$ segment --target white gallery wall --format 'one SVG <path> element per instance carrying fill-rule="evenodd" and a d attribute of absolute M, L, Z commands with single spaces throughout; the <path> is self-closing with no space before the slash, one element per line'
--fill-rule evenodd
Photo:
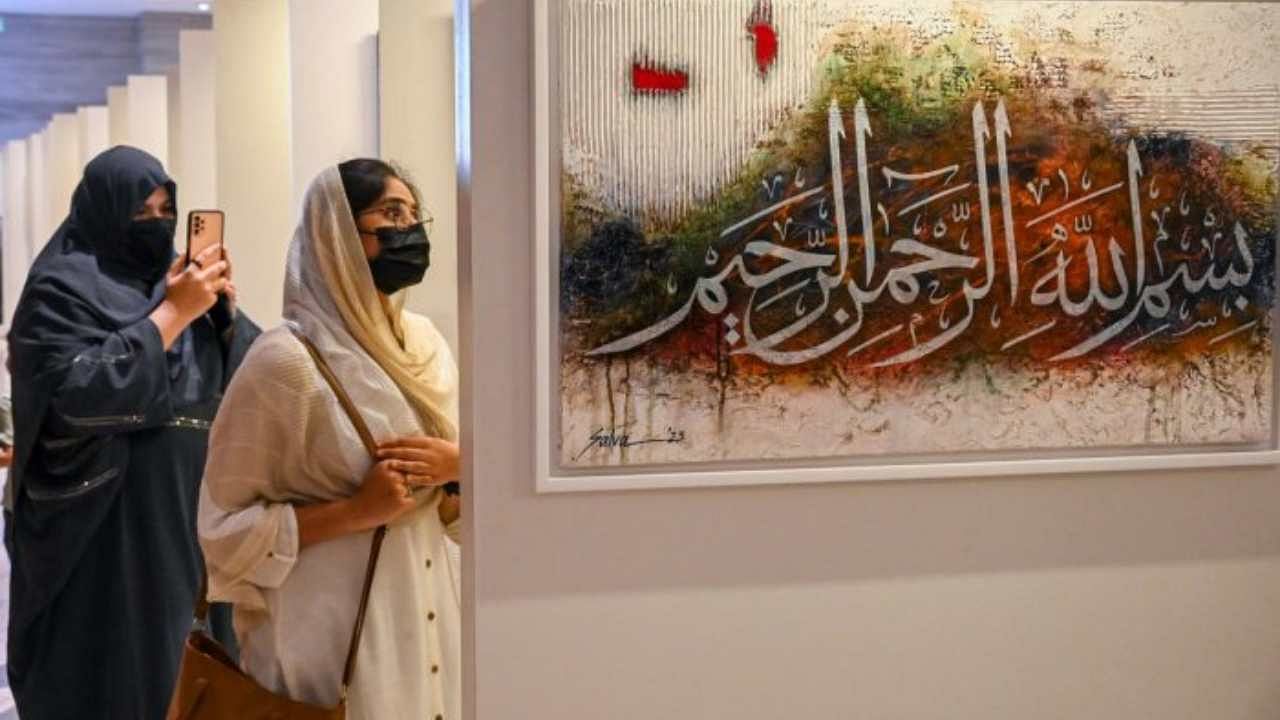
<path fill-rule="evenodd" d="M 212 46 L 214 74 L 216 202 L 227 214 L 227 244 L 236 262 L 237 285 L 245 308 L 264 326 L 279 321 L 286 254 L 306 189 L 321 170 L 353 157 L 379 156 L 379 3 L 353 3 L 336 0 L 300 0 L 267 3 L 231 0 L 219 4 L 215 13 Z M 190 127 L 188 104 L 183 100 L 184 136 Z M 184 74 L 181 93 L 186 96 L 189 87 Z M 184 35 L 184 42 L 194 45 L 198 42 Z"/>
<path fill-rule="evenodd" d="M 78 146 L 80 166 L 82 169 L 91 160 L 109 147 L 109 110 L 107 106 L 83 106 L 78 109 L 77 115 L 78 123 Z"/>
<path fill-rule="evenodd" d="M 60 113 L 54 115 L 49 127 L 45 143 L 48 214 L 54 228 L 60 225 L 69 213 L 71 197 L 82 174 L 81 154 L 79 150 L 79 123 L 76 113 Z"/>
<path fill-rule="evenodd" d="M 169 124 L 168 79 L 163 75 L 134 75 L 127 79 L 127 129 L 124 143 L 146 151 L 158 159 L 162 165 L 168 166 L 169 146 Z"/>
<path fill-rule="evenodd" d="M 299 209 L 307 187 L 322 169 L 354 157 L 378 157 L 378 34 L 379 14 L 377 2 L 341 0 L 288 0 L 293 206 Z"/>
<path fill-rule="evenodd" d="M 431 267 L 422 284 L 410 290 L 409 307 L 431 319 L 457 355 L 457 200 L 455 127 L 451 100 L 454 96 L 453 39 L 454 26 L 452 0 L 381 0 L 378 73 L 381 156 L 402 166 L 420 188 L 424 208 L 435 218 L 431 234 Z"/>
<path fill-rule="evenodd" d="M 107 91 L 109 122 L 108 126 L 109 132 L 108 140 L 111 147 L 127 144 L 130 131 L 128 109 L 128 88 L 122 85 L 109 87 Z"/>
<path fill-rule="evenodd" d="M 181 182 L 185 172 L 177 149 L 181 144 L 181 116 L 180 112 L 181 96 L 179 68 L 175 65 L 167 70 L 164 76 L 166 83 L 166 123 L 167 157 L 165 166 L 170 176 Z M 179 210 L 180 214 L 185 214 L 186 207 L 184 198 L 179 198 L 180 205 Z"/>
<path fill-rule="evenodd" d="M 541 496 L 534 493 L 533 130 L 531 7 L 525 0 L 482 0 L 468 3 L 471 38 L 463 88 L 472 127 L 460 167 L 463 409 L 467 477 L 465 510 L 469 653 L 469 719 L 542 718 L 929 719 L 1270 720 L 1280 712 L 1280 483 L 1273 468 L 627 492 Z"/>
<path fill-rule="evenodd" d="M 28 212 L 27 203 L 27 154 L 26 141 L 13 140 L 6 143 L 3 155 L 3 256 L 0 260 L 3 267 L 3 315 L 0 319 L 0 327 L 8 329 L 31 259 L 27 223 Z"/>
<path fill-rule="evenodd" d="M 256 0 L 219 0 L 214 16 L 215 92 L 217 98 L 215 123 L 218 206 L 226 213 L 225 242 L 234 262 L 236 281 L 243 308 L 261 325 L 268 328 L 279 322 L 282 302 L 282 283 L 287 249 L 296 219 L 291 181 L 289 46 L 288 7 L 285 1 L 263 2 Z"/>
<path fill-rule="evenodd" d="M 179 196 L 184 207 L 188 209 L 204 209 L 217 207 L 217 161 L 215 122 L 215 85 L 216 81 L 214 32 L 210 30 L 183 30 L 179 36 L 179 128 L 176 140 L 171 139 L 176 167 L 181 168 Z"/>
<path fill-rule="evenodd" d="M 47 182 L 45 144 L 47 130 L 31 135 L 27 140 L 27 182 L 28 232 L 27 239 L 29 256 L 34 257 L 48 240 L 52 231 L 50 219 L 48 198 L 49 186 Z"/>

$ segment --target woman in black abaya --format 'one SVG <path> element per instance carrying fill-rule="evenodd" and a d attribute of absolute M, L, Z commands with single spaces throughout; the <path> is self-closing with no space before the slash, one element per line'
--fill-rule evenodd
<path fill-rule="evenodd" d="M 10 334 L 16 426 L 13 523 L 8 531 L 13 553 L 8 661 L 10 679 L 22 720 L 71 719 L 154 720 L 164 717 L 204 569 L 195 534 L 195 516 L 210 424 L 229 377 L 260 330 L 235 308 L 230 266 L 216 246 L 189 265 L 174 256 L 176 186 L 155 158 L 135 148 L 116 147 L 91 160 L 74 194 L 70 214 L 34 262 L 16 311 Z M 225 612 L 219 639 L 231 641 Z"/>

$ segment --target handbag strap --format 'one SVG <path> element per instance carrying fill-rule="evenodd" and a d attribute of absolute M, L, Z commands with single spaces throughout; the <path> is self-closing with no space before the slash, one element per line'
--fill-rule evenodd
<path fill-rule="evenodd" d="M 387 525 L 381 525 L 376 530 L 372 539 L 358 610 L 351 636 L 340 689 L 340 698 L 345 699 L 355 669 L 357 652 L 364 625 L 372 585 L 381 549 L 387 530 Z M 291 332 L 299 340 L 313 360 L 320 373 L 329 385 L 349 418 L 371 458 L 377 462 L 377 445 L 361 414 L 337 377 L 314 345 L 301 331 L 290 325 Z"/>
<path fill-rule="evenodd" d="M 358 610 L 350 639 L 340 690 L 340 698 L 345 700 L 355 670 L 357 651 L 362 633 L 372 585 L 381 549 L 388 527 L 383 525 L 376 529 L 372 539 Z M 349 418 L 371 458 L 376 462 L 377 445 L 361 414 L 329 366 L 309 339 L 290 325 L 290 330 L 308 352 L 320 373 L 335 394 L 340 404 Z M 208 578 L 207 571 L 201 575 L 201 583 L 193 615 L 200 625 L 206 625 L 210 605 L 208 599 Z"/>

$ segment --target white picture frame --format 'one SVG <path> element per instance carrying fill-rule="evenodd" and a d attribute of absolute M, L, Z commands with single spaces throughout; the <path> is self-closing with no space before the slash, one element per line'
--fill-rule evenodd
<path fill-rule="evenodd" d="M 770 461 L 703 462 L 674 465 L 633 466 L 581 469 L 560 467 L 556 462 L 559 414 L 559 358 L 557 336 L 558 261 L 557 224 L 559 157 L 558 59 L 556 55 L 559 0 L 535 0 L 533 38 L 535 157 L 535 296 L 533 304 L 535 319 L 535 470 L 536 492 L 547 493 L 846 482 L 867 482 L 1020 476 L 1280 465 L 1276 383 L 1280 378 L 1280 364 L 1272 362 L 1272 426 L 1269 442 L 1264 445 L 1199 446 L 1185 450 L 1163 447 L 1137 449 L 1030 452 L 995 451 L 972 454 Z M 1273 329 L 1279 314 L 1274 304 L 1270 314 Z"/>

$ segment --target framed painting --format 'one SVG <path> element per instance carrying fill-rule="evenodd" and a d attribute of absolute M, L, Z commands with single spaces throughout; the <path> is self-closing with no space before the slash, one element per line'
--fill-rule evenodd
<path fill-rule="evenodd" d="M 535 9 L 538 487 L 542 491 L 996 475 L 1276 463 L 1275 277 L 1280 140 L 1280 7 L 1265 3 L 756 0 L 541 0 Z"/>

